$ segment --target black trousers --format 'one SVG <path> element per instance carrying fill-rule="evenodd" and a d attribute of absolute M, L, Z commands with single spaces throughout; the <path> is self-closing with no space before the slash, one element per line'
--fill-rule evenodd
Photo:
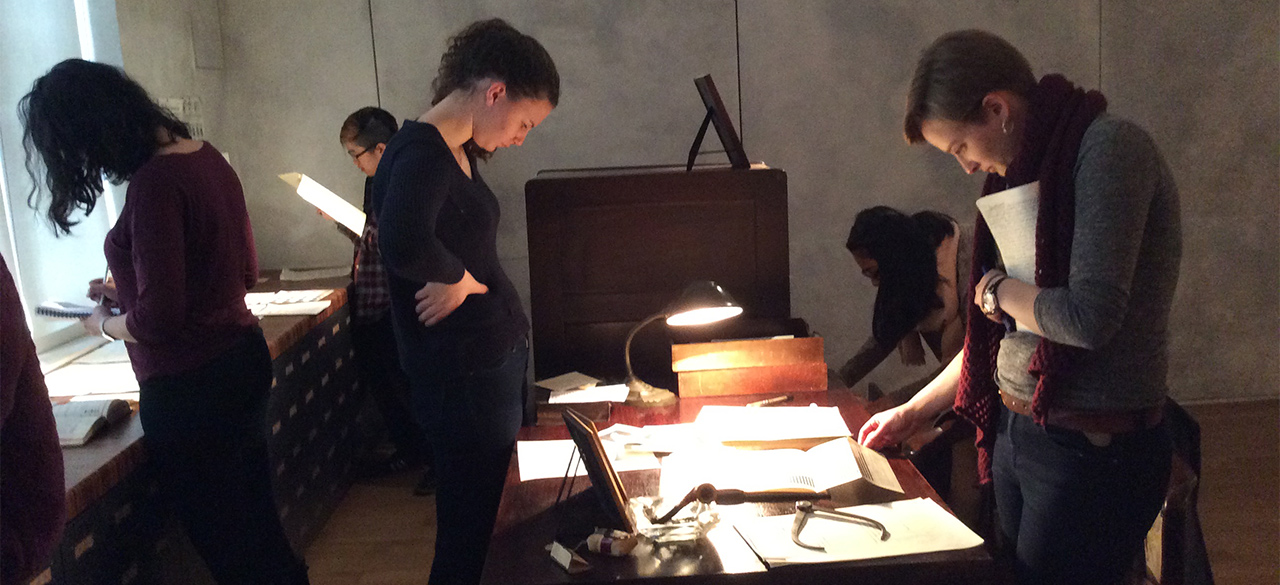
<path fill-rule="evenodd" d="M 442 377 L 413 379 L 414 405 L 419 419 L 431 437 L 438 480 L 436 497 L 437 529 L 434 559 L 428 583 L 432 585 L 471 585 L 479 582 L 517 433 L 521 423 L 528 352 L 527 342 L 522 339 L 517 346 L 498 356 L 496 362 L 475 369 L 467 368 Z"/>
<path fill-rule="evenodd" d="M 163 497 L 172 504 L 189 537 L 217 581 L 221 585 L 260 584 L 308 584 L 305 564 L 292 550 L 282 527 L 273 496 L 266 438 L 266 409 L 272 374 L 270 354 L 261 330 L 256 328 L 226 352 L 194 370 L 175 375 L 152 378 L 140 384 L 140 418 L 144 431 L 143 440 L 150 462 L 157 470 Z"/>
<path fill-rule="evenodd" d="M 423 429 L 415 419 L 411 403 L 408 378 L 401 369 L 396 341 L 389 312 L 382 319 L 369 323 L 353 323 L 351 331 L 355 362 L 361 387 L 372 396 L 385 425 L 389 437 L 399 453 L 408 459 L 430 461 L 431 457 L 430 443 Z"/>
<path fill-rule="evenodd" d="M 1144 537 L 1162 507 L 1171 467 L 1172 444 L 1166 423 L 1150 429 L 1112 436 L 1107 446 L 1095 446 L 1083 433 L 1050 425 L 1042 428 L 1029 417 L 1001 409 L 1000 429 L 995 443 L 993 465 L 996 504 L 1005 538 L 1014 548 L 1019 585 L 1120 585 L 1142 547 Z"/>

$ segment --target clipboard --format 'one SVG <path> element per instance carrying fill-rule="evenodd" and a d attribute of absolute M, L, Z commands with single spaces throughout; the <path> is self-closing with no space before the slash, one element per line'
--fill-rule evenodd
<path fill-rule="evenodd" d="M 571 437 L 577 448 L 592 485 L 591 491 L 595 494 L 602 512 L 601 519 L 602 523 L 595 528 L 610 528 L 632 533 L 637 532 L 636 520 L 628 504 L 628 497 L 601 443 L 594 423 L 586 417 L 570 408 L 565 408 L 562 416 Z"/>

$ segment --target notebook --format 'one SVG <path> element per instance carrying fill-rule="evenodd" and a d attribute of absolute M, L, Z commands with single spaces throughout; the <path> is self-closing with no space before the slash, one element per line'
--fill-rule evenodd
<path fill-rule="evenodd" d="M 61 301 L 45 301 L 36 308 L 36 314 L 48 317 L 70 319 L 83 319 L 89 316 L 97 305 L 90 303 L 77 303 Z M 112 308 L 112 314 L 119 315 L 120 313 L 119 308 Z"/>

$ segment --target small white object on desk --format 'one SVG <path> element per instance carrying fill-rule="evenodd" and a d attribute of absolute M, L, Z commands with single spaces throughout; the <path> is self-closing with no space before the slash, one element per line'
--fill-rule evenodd
<path fill-rule="evenodd" d="M 304 290 L 265 292 L 253 292 L 245 294 L 246 305 L 255 316 L 282 316 L 291 315 L 312 316 L 321 313 L 331 305 L 329 300 L 321 300 L 333 293 L 333 289 L 312 289 Z"/>
<path fill-rule="evenodd" d="M 624 384 L 603 386 L 595 386 L 551 392 L 548 402 L 554 404 L 567 404 L 601 402 L 625 402 L 630 389 Z"/>
<path fill-rule="evenodd" d="M 351 266 L 339 266 L 337 267 L 332 267 L 308 269 L 297 269 L 283 268 L 280 274 L 279 279 L 284 282 L 313 280 L 346 277 L 350 275 L 351 271 Z"/>

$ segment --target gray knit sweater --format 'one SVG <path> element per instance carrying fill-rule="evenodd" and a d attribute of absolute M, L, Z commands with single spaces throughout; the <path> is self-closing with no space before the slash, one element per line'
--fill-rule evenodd
<path fill-rule="evenodd" d="M 1129 410 L 1159 405 L 1167 392 L 1169 314 L 1178 278 L 1181 247 L 1179 197 L 1171 173 L 1149 135 L 1133 122 L 1104 114 L 1091 123 L 1082 140 L 1075 168 L 1075 223 L 1068 286 L 1041 290 L 1034 307 L 1036 321 L 1049 340 L 1087 349 L 1073 365 L 1063 387 L 1055 393 L 1054 406 L 1081 409 Z M 1019 330 L 1004 336 L 997 357 L 997 383 L 1003 392 L 1030 401 L 1037 383 L 1026 369 L 1041 337 Z"/>

